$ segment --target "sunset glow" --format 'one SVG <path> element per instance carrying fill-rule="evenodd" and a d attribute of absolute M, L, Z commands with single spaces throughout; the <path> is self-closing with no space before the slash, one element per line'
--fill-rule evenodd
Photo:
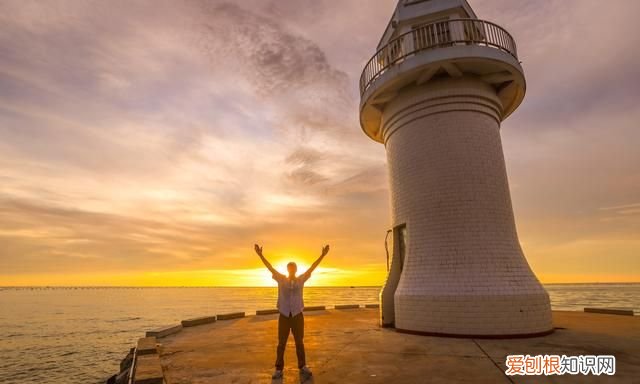
<path fill-rule="evenodd" d="M 331 243 L 331 251 L 308 284 L 318 286 L 382 285 L 386 275 L 385 235 L 389 225 L 389 191 L 384 147 L 363 136 L 358 121 L 360 72 L 373 51 L 396 0 L 379 0 L 374 8 L 368 1 L 241 1 L 227 2 L 63 2 L 0 2 L 0 286 L 276 286 L 252 249 L 255 242 L 264 245 L 266 257 L 284 274 L 287 261 L 297 261 L 300 274 L 319 256 L 322 245 Z M 542 282 L 640 282 L 640 107 L 640 63 L 636 47 L 640 45 L 635 19 L 640 2 L 625 1 L 625 11 L 593 1 L 548 1 L 476 0 L 472 7 L 487 20 L 504 20 L 520 46 L 528 91 L 521 108 L 504 122 L 501 132 L 518 232 L 527 260 Z"/>

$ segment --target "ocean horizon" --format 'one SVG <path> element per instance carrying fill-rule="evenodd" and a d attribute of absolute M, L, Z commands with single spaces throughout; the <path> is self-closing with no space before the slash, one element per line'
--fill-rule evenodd
<path fill-rule="evenodd" d="M 59 288 L 63 289 L 84 288 L 90 289 L 93 288 L 114 288 L 118 289 L 139 288 L 274 288 L 276 287 L 261 285 L 262 286 L 222 285 L 199 286 L 183 285 L 177 285 L 173 286 L 169 285 L 152 285 L 146 286 L 124 285 L 65 285 L 36 285 L 4 286 L 0 285 L 0 289 L 24 289 L 35 288 L 39 289 L 48 288 Z M 635 285 L 640 284 L 640 281 L 636 282 L 586 282 L 564 283 L 542 283 L 543 286 L 566 285 Z M 304 288 L 382 288 L 378 285 L 314 285 L 312 286 L 307 286 Z"/>
<path fill-rule="evenodd" d="M 229 312 L 243 311 L 250 314 L 256 310 L 274 308 L 276 303 L 276 287 L 115 287 L 93 286 L 23 286 L 19 287 L 0 287 L 0 326 L 4 331 L 0 336 L 0 382 L 8 384 L 29 383 L 104 383 L 110 375 L 117 373 L 120 361 L 146 330 L 177 323 L 183 319 Z M 554 310 L 582 311 L 584 307 L 628 308 L 640 312 L 640 283 L 562 283 L 544 285 L 549 293 Z M 379 286 L 315 287 L 305 287 L 305 305 L 365 304 L 378 303 Z"/>

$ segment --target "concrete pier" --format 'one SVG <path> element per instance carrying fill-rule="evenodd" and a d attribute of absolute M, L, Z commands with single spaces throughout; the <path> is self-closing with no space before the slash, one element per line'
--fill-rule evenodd
<path fill-rule="evenodd" d="M 541 337 L 518 339 L 473 339 L 420 336 L 406 334 L 378 327 L 378 311 L 374 309 L 345 309 L 341 310 L 319 310 L 305 313 L 305 342 L 308 364 L 314 372 L 314 378 L 306 383 L 358 384 L 363 383 L 567 383 L 635 383 L 640 375 L 640 321 L 637 316 L 624 316 L 562 311 L 553 311 L 553 320 L 556 330 L 553 334 Z M 295 347 L 291 336 L 285 358 L 285 376 L 283 380 L 272 381 L 271 376 L 275 355 L 278 314 L 232 319 L 183 329 L 178 333 L 158 339 L 158 351 L 165 382 L 169 384 L 202 383 L 300 383 L 295 357 Z M 616 376 L 571 375 L 555 376 L 509 377 L 504 374 L 506 356 L 511 354 L 549 355 L 612 355 L 616 357 Z"/>

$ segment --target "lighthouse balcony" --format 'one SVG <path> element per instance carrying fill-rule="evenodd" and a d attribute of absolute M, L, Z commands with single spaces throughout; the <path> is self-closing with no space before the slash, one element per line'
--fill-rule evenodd
<path fill-rule="evenodd" d="M 381 141 L 379 129 L 381 112 L 388 101 L 394 98 L 399 90 L 407 86 L 421 86 L 436 78 L 471 76 L 479 78 L 493 86 L 503 105 L 502 117 L 505 118 L 518 107 L 524 96 L 526 86 L 523 71 L 518 58 L 515 40 L 505 29 L 493 23 L 477 19 L 452 19 L 414 27 L 409 31 L 398 36 L 379 49 L 367 63 L 360 78 L 361 109 L 361 124 L 366 134 L 375 140 Z"/>

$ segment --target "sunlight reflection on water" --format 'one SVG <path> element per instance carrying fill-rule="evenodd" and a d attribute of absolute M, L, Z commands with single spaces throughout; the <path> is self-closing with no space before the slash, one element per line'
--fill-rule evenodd
<path fill-rule="evenodd" d="M 276 288 L 8 288 L 1 288 L 0 293 L 0 357 L 0 382 L 8 384 L 32 382 L 45 383 L 77 382 L 88 383 L 102 383 L 109 376 L 117 371 L 119 362 L 134 343 L 146 330 L 178 322 L 182 319 L 218 313 L 274 308 L 276 299 Z M 578 284 L 574 285 L 547 285 L 554 309 L 580 310 L 585 306 L 625 307 L 640 311 L 640 284 L 603 284 L 595 285 Z M 305 305 L 365 304 L 378 302 L 379 287 L 306 287 L 305 292 Z"/>

